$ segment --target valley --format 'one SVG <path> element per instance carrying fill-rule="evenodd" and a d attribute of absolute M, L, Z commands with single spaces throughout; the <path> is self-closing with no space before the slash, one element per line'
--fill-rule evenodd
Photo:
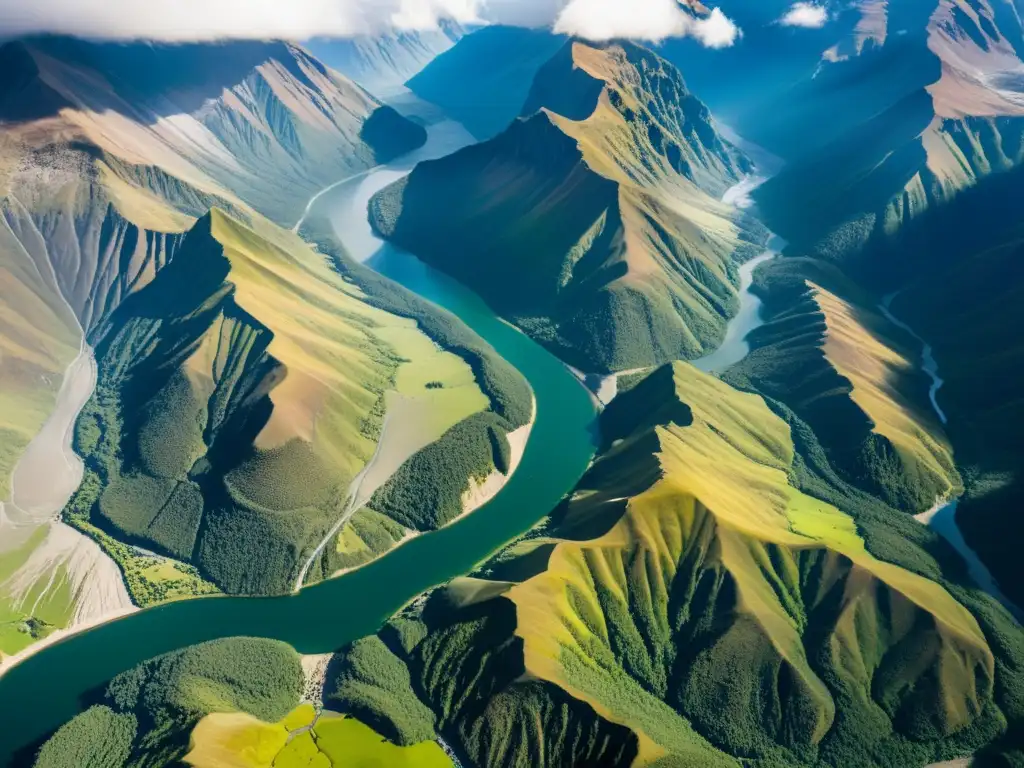
<path fill-rule="evenodd" d="M 28 38 L 0 46 L 0 62 L 14 75 L 0 91 L 0 324 L 0 740 L 0 766 L 47 768 L 272 768 L 345 765 L 828 768 L 1015 767 L 1024 759 L 1024 615 L 1013 544 L 1022 485 L 1020 372 L 1021 122 L 1024 23 L 1009 0 L 870 0 L 848 6 L 722 0 L 721 8 L 681 2 L 677 30 L 655 45 L 635 33 L 594 41 L 559 20 L 533 25 L 388 22 L 383 31 L 292 43 L 232 40 L 175 44 Z M 718 43 L 707 30 L 735 16 L 731 43 Z"/>
<path fill-rule="evenodd" d="M 474 513 L 441 530 L 412 539 L 390 553 L 345 576 L 308 587 L 294 596 L 262 600 L 223 597 L 177 602 L 153 608 L 97 628 L 44 650 L 14 667 L 0 677 L 0 716 L 13 725 L 0 739 L 0 753 L 10 754 L 74 715 L 80 695 L 147 658 L 212 639 L 240 635 L 278 638 L 305 653 L 324 653 L 370 633 L 395 611 L 433 586 L 469 570 L 505 542 L 521 534 L 557 502 L 585 468 L 594 450 L 590 427 L 595 410 L 587 393 L 562 364 L 519 332 L 501 321 L 474 294 L 395 248 L 375 255 L 374 266 L 383 274 L 458 316 L 529 380 L 536 399 L 536 419 L 521 463 L 500 493 Z M 348 246 L 364 259 L 378 250 L 354 228 L 355 237 Z M 360 183 L 385 184 L 411 167 L 399 161 L 395 169 L 380 169 L 381 179 L 364 178 Z M 339 215 L 351 217 L 353 200 L 339 200 Z M 453 127 L 441 125 L 438 145 L 442 151 Z"/>

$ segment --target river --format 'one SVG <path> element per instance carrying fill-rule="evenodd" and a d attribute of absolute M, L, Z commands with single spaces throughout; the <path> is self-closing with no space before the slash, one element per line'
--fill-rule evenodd
<path fill-rule="evenodd" d="M 7 756 L 34 743 L 80 711 L 81 698 L 117 674 L 155 656 L 204 641 L 231 636 L 253 636 L 283 640 L 304 655 L 328 653 L 353 640 L 371 634 L 404 605 L 430 588 L 467 572 L 507 542 L 529 529 L 573 488 L 593 457 L 595 406 L 588 392 L 560 361 L 496 315 L 473 292 L 374 235 L 367 221 L 366 204 L 373 193 L 408 173 L 417 162 L 448 154 L 474 141 L 459 123 L 439 120 L 412 102 L 399 108 L 431 121 L 427 145 L 410 155 L 324 190 L 313 199 L 299 224 L 313 217 L 327 217 L 352 256 L 458 316 L 526 377 L 536 397 L 536 421 L 519 468 L 495 499 L 444 530 L 418 537 L 363 568 L 288 596 L 269 598 L 220 597 L 188 600 L 148 609 L 77 635 L 43 650 L 0 677 L 0 756 Z M 727 347 L 714 368 L 739 361 L 749 348 L 743 339 L 760 323 L 760 301 L 749 291 L 754 268 L 777 253 L 770 249 L 740 269 L 741 308 L 726 333 Z"/>
<path fill-rule="evenodd" d="M 713 352 L 692 362 L 694 366 L 707 373 L 720 373 L 744 359 L 751 350 L 747 339 L 751 332 L 762 325 L 764 321 L 761 315 L 762 300 L 751 290 L 754 272 L 760 265 L 777 257 L 786 246 L 786 240 L 772 233 L 763 252 L 743 264 L 739 269 L 739 293 L 740 305 L 737 313 L 728 324 L 722 344 Z M 741 147 L 758 164 L 758 169 L 770 175 L 755 175 L 747 176 L 724 192 L 722 201 L 743 209 L 753 208 L 754 203 L 750 194 L 780 169 L 780 161 L 732 132 L 728 132 L 727 137 L 734 144 Z"/>
<path fill-rule="evenodd" d="M 43 650 L 0 676 L 0 755 L 5 760 L 77 714 L 82 696 L 120 673 L 149 658 L 196 643 L 229 636 L 267 637 L 287 642 L 303 654 L 325 653 L 373 632 L 404 605 L 428 589 L 467 572 L 501 546 L 530 528 L 570 491 L 589 464 L 595 450 L 592 428 L 596 410 L 588 393 L 559 360 L 517 330 L 497 318 L 477 295 L 412 257 L 374 239 L 366 220 L 365 197 L 411 170 L 413 161 L 454 149 L 469 136 L 456 124 L 442 122 L 431 126 L 429 144 L 414 155 L 368 173 L 350 188 L 343 184 L 321 196 L 310 215 L 329 215 L 339 228 L 347 249 L 400 283 L 458 315 L 530 381 L 536 398 L 536 421 L 520 466 L 499 494 L 480 509 L 447 528 L 414 539 L 364 568 L 285 597 L 263 598 L 224 597 L 188 600 L 148 609 L 72 637 Z"/>
<path fill-rule="evenodd" d="M 751 349 L 747 339 L 751 332 L 762 325 L 764 321 L 761 315 L 762 300 L 751 290 L 754 272 L 758 266 L 777 257 L 786 244 L 782 239 L 773 235 L 765 251 L 742 265 L 739 270 L 740 283 L 739 288 L 740 306 L 736 316 L 729 323 L 722 344 L 712 353 L 693 362 L 694 366 L 703 371 L 710 373 L 720 373 L 744 359 Z"/>

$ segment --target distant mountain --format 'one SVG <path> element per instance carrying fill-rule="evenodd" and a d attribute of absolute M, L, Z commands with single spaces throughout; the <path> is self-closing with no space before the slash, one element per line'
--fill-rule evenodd
<path fill-rule="evenodd" d="M 456 21 L 442 21 L 438 29 L 425 31 L 395 31 L 375 36 L 361 36 L 349 39 L 312 39 L 305 44 L 306 48 L 327 66 L 345 75 L 377 96 L 386 96 L 398 90 L 412 77 L 463 38 L 465 32 Z"/>
<path fill-rule="evenodd" d="M 440 55 L 408 82 L 408 87 L 418 96 L 443 108 L 446 113 L 463 124 L 477 139 L 484 140 L 492 138 L 505 129 L 521 112 L 538 70 L 564 45 L 566 38 L 543 29 L 497 26 L 484 27 L 464 37 L 450 50 Z"/>
<path fill-rule="evenodd" d="M 796 48 L 805 72 L 784 85 L 752 99 L 745 112 L 734 114 L 733 126 L 745 137 L 790 160 L 789 166 L 754 195 L 769 226 L 790 241 L 792 251 L 839 260 L 855 260 L 886 246 L 911 221 L 925 210 L 940 206 L 987 175 L 1013 168 L 1024 160 L 1024 59 L 1024 34 L 1019 16 L 1007 0 L 911 0 L 903 3 L 864 2 L 842 13 L 837 21 L 807 34 L 816 41 L 827 31 L 831 41 L 810 69 L 804 47 Z M 892 273 L 891 253 L 879 260 L 880 272 Z M 780 67 L 767 61 L 764 69 L 776 72 Z"/>
<path fill-rule="evenodd" d="M 623 370 L 679 357 L 696 357 L 715 345 L 736 307 L 735 264 L 753 252 L 759 231 L 718 198 L 751 168 L 750 161 L 720 136 L 706 107 L 686 90 L 681 74 L 653 52 L 628 43 L 599 46 L 570 41 L 540 69 L 524 102 L 523 115 L 496 138 L 436 162 L 422 164 L 407 178 L 371 200 L 371 220 L 385 236 L 470 285 L 502 313 L 578 367 L 596 371 Z"/>

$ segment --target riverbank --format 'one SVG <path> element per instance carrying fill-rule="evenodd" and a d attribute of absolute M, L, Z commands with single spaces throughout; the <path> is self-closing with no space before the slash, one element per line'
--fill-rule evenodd
<path fill-rule="evenodd" d="M 484 506 L 496 497 L 513 477 L 520 464 L 525 453 L 536 418 L 536 400 L 534 397 L 532 417 L 528 423 L 506 435 L 511 448 L 509 470 L 506 475 L 495 469 L 484 481 L 477 482 L 474 477 L 469 478 L 469 489 L 464 492 L 462 500 L 463 511 L 444 527 L 450 526 Z M 401 540 L 397 541 L 393 547 L 379 557 L 384 557 L 424 534 L 418 531 L 409 529 Z M 368 566 L 380 558 L 376 558 L 359 565 L 341 569 L 332 573 L 331 578 L 338 578 L 352 573 Z"/>
<path fill-rule="evenodd" d="M 496 469 L 480 483 L 474 478 L 469 478 L 469 488 L 462 496 L 462 513 L 456 520 L 472 513 L 489 502 L 502 490 L 518 469 L 523 457 L 536 420 L 537 408 L 536 397 L 533 398 L 531 418 L 528 423 L 507 434 L 507 439 L 510 446 L 510 456 L 508 472 L 504 473 Z"/>
<path fill-rule="evenodd" d="M 77 357 L 66 370 L 53 411 L 14 468 L 11 483 L 11 498 L 0 517 L 0 551 L 21 560 L 10 565 L 9 575 L 0 585 L 0 605 L 8 615 L 26 617 L 8 638 L 16 638 L 18 634 L 35 636 L 37 621 L 56 628 L 13 653 L 0 656 L 0 675 L 56 642 L 135 611 L 119 567 L 95 542 L 59 520 L 61 512 L 82 481 L 84 467 L 73 447 L 75 426 L 80 412 L 94 392 L 98 369 L 91 349 L 83 340 Z"/>

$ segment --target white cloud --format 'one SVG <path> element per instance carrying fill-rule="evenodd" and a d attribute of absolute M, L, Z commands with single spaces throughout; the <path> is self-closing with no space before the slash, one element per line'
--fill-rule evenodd
<path fill-rule="evenodd" d="M 683 10 L 677 0 L 570 0 L 555 22 L 554 31 L 598 41 L 622 38 L 659 41 L 672 37 L 693 36 L 709 47 L 725 47 L 733 44 L 739 35 L 739 29 L 717 7 L 706 18 L 696 18 Z"/>
<path fill-rule="evenodd" d="M 464 23 L 495 23 L 535 27 L 553 26 L 557 31 L 597 40 L 621 37 L 656 41 L 690 34 L 712 48 L 732 44 L 739 33 L 734 24 L 717 9 L 705 18 L 695 18 L 680 8 L 679 0 L 0 0 L 0 36 L 52 33 L 109 39 L 148 39 L 174 41 L 243 38 L 278 38 L 300 40 L 316 37 L 342 37 L 374 33 L 388 28 L 415 29 L 435 28 L 440 18 L 452 18 Z"/>
<path fill-rule="evenodd" d="M 299 40 L 317 36 L 342 37 L 374 32 L 393 26 L 409 29 L 435 28 L 439 17 L 448 17 L 464 22 L 477 21 L 482 0 L 0 0 L 0 35 L 19 35 L 45 32 L 111 39 L 142 38 L 171 41 L 241 38 L 278 38 Z"/>
<path fill-rule="evenodd" d="M 693 24 L 691 34 L 699 40 L 704 45 L 710 48 L 720 48 L 732 46 L 742 34 L 740 30 L 732 20 L 727 17 L 719 8 L 714 8 L 708 17 L 697 19 Z"/>
<path fill-rule="evenodd" d="M 825 7 L 809 2 L 796 2 L 790 8 L 779 20 L 779 23 L 785 26 L 792 26 L 808 28 L 822 28 L 828 20 L 828 13 Z"/>

